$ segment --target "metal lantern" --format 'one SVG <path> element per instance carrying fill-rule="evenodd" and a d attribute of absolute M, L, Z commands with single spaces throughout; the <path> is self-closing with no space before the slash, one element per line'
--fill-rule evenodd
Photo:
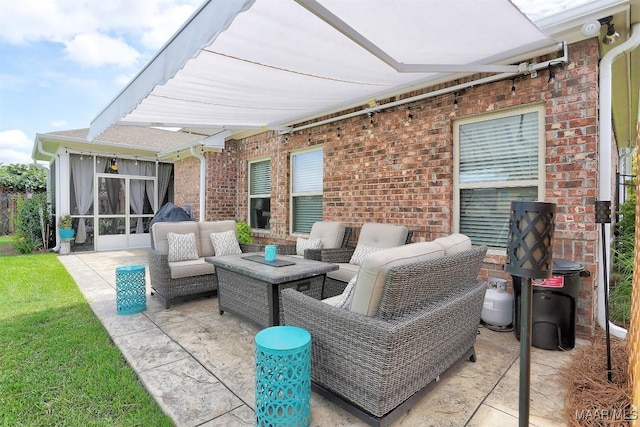
<path fill-rule="evenodd" d="M 556 207 L 554 203 L 512 201 L 511 206 L 510 222 L 505 271 L 521 278 L 522 287 L 520 317 L 520 377 L 519 400 L 519 425 L 523 427 L 529 425 L 530 393 L 530 377 L 531 369 L 530 365 L 531 345 L 532 313 L 532 298 L 531 279 L 545 279 L 551 277 L 553 270 L 553 259 L 552 254 Z"/>

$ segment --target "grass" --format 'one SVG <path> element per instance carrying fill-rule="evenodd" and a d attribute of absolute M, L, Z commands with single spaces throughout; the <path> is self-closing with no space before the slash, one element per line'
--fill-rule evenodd
<path fill-rule="evenodd" d="M 3 274 L 0 289 L 4 302 L 0 307 L 0 412 L 0 425 L 21 426 L 77 425 L 88 426 L 171 426 L 172 422 L 161 410 L 139 381 L 116 347 L 111 342 L 107 333 L 82 296 L 73 280 L 53 253 L 0 257 L 0 270 Z"/>

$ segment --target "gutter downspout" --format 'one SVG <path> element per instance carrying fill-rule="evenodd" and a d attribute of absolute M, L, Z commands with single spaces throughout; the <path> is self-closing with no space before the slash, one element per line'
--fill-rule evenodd
<path fill-rule="evenodd" d="M 600 126 L 599 143 L 600 160 L 599 171 L 599 181 L 600 185 L 598 199 L 612 201 L 611 187 L 613 181 L 612 168 L 612 106 L 612 64 L 618 56 L 634 49 L 640 44 L 640 24 L 636 23 L 632 27 L 631 37 L 623 43 L 611 49 L 600 61 L 599 112 L 599 122 Z M 602 328 L 606 327 L 604 300 L 604 272 L 602 266 L 602 260 L 606 257 L 607 265 L 611 266 L 610 260 L 611 256 L 610 250 L 603 254 L 602 249 L 603 245 L 597 245 L 600 263 L 599 268 L 603 273 L 598 275 L 597 316 L 598 323 Z M 612 334 L 618 338 L 625 339 L 627 334 L 627 330 L 609 322 L 609 327 Z M 605 227 L 605 245 L 608 249 L 611 244 L 611 227 Z"/>
<path fill-rule="evenodd" d="M 199 221 L 205 221 L 205 216 L 206 184 L 206 160 L 204 156 L 200 153 L 196 151 L 195 146 L 190 147 L 190 152 L 192 155 L 200 160 L 200 184 L 199 201 L 200 205 L 199 216 Z"/>

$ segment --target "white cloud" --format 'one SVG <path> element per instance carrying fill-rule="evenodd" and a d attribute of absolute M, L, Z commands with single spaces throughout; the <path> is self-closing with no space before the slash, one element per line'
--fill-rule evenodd
<path fill-rule="evenodd" d="M 0 132 L 0 163 L 4 165 L 19 163 L 33 163 L 31 156 L 33 145 L 33 141 L 31 141 L 23 131 L 15 129 Z"/>
<path fill-rule="evenodd" d="M 0 40 L 13 44 L 22 44 L 45 41 L 65 44 L 68 57 L 82 65 L 96 67 L 107 65 L 132 66 L 140 57 L 138 50 L 156 51 L 160 47 L 173 35 L 203 0 L 122 0 L 100 1 L 72 0 L 0 0 Z"/>
<path fill-rule="evenodd" d="M 81 34 L 77 35 L 67 43 L 65 50 L 69 59 L 84 66 L 93 67 L 100 67 L 106 65 L 118 65 L 124 67 L 133 66 L 140 55 L 137 51 L 126 43 L 123 39 L 110 37 L 103 34 L 95 33 L 90 34 Z"/>

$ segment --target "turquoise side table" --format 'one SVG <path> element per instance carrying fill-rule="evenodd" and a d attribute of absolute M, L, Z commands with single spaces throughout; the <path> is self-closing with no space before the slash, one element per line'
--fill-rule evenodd
<path fill-rule="evenodd" d="M 292 326 L 273 326 L 265 329 L 256 334 L 255 339 L 256 349 L 255 353 L 256 369 L 256 398 L 255 409 L 257 426 L 310 426 L 310 403 L 311 385 L 310 381 L 311 365 L 311 336 L 309 332 L 301 328 Z"/>
<path fill-rule="evenodd" d="M 116 299 L 117 313 L 123 315 L 135 314 L 146 310 L 146 294 L 145 269 L 145 265 L 129 265 L 116 268 Z"/>

